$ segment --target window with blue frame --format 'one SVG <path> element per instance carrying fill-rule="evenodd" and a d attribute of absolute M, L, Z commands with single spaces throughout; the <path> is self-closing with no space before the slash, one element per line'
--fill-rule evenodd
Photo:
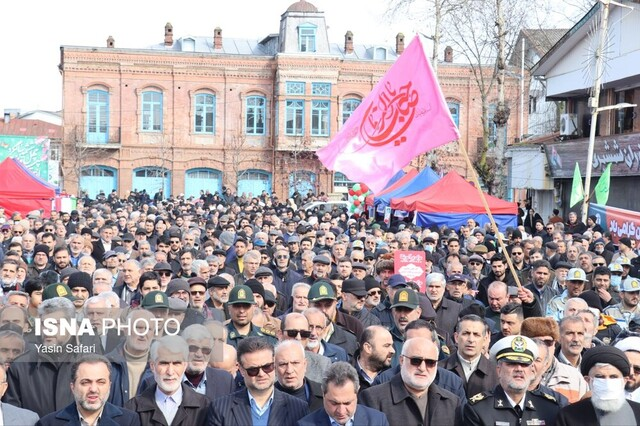
<path fill-rule="evenodd" d="M 340 172 L 335 172 L 334 175 L 334 187 L 347 188 L 353 187 L 352 186 L 356 183 L 352 181 L 351 181 L 346 175 Z"/>
<path fill-rule="evenodd" d="M 458 126 L 459 128 L 459 118 L 460 104 L 456 102 L 450 101 L 452 102 L 447 102 L 447 105 L 452 118 L 457 128 Z"/>
<path fill-rule="evenodd" d="M 329 136 L 329 119 L 330 105 L 328 100 L 312 100 L 311 111 L 311 134 L 315 136 Z"/>
<path fill-rule="evenodd" d="M 286 94 L 289 95 L 305 95 L 305 83 L 303 82 L 286 82 Z"/>
<path fill-rule="evenodd" d="M 106 143 L 108 140 L 109 114 L 109 96 L 107 91 L 101 90 L 89 90 L 87 93 L 87 127 L 86 142 L 98 144 Z"/>
<path fill-rule="evenodd" d="M 331 83 L 312 83 L 312 95 L 317 96 L 331 96 Z"/>
<path fill-rule="evenodd" d="M 195 98 L 194 131 L 201 134 L 214 134 L 215 130 L 216 96 L 211 94 L 197 94 Z"/>
<path fill-rule="evenodd" d="M 374 60 L 386 60 L 387 58 L 387 51 L 385 48 L 381 47 L 377 47 L 374 51 Z"/>
<path fill-rule="evenodd" d="M 286 100 L 286 122 L 285 135 L 302 135 L 304 132 L 304 100 Z"/>
<path fill-rule="evenodd" d="M 161 92 L 155 91 L 147 91 L 142 93 L 142 131 L 162 131 L 163 115 L 162 117 L 163 101 L 163 96 Z"/>
<path fill-rule="evenodd" d="M 245 99 L 246 109 L 246 120 L 245 133 L 248 135 L 265 135 L 266 98 L 262 96 L 250 96 Z"/>
<path fill-rule="evenodd" d="M 353 113 L 356 109 L 361 103 L 361 100 L 352 98 L 350 99 L 345 99 L 342 103 L 342 123 L 344 124 Z"/>
<path fill-rule="evenodd" d="M 316 52 L 316 27 L 312 25 L 308 24 L 307 25 L 299 26 L 298 29 L 298 36 L 299 52 Z"/>

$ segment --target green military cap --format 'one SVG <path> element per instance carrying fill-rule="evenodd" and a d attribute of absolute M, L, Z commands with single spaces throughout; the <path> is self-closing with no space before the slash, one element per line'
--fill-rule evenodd
<path fill-rule="evenodd" d="M 170 308 L 168 297 L 166 293 L 161 291 L 152 291 L 145 295 L 141 303 L 141 307 L 145 309 L 165 308 L 168 309 Z"/>
<path fill-rule="evenodd" d="M 332 286 L 328 281 L 320 280 L 312 285 L 308 293 L 308 299 L 310 302 L 314 302 L 327 299 L 336 300 L 336 296 Z"/>
<path fill-rule="evenodd" d="M 237 285 L 239 286 L 234 286 L 232 290 L 230 291 L 228 305 L 238 304 L 254 304 L 255 300 L 253 295 L 253 291 L 248 286 L 242 285 Z"/>
<path fill-rule="evenodd" d="M 56 284 L 52 284 L 46 287 L 43 292 L 42 297 L 42 301 L 58 297 L 64 297 L 72 301 L 76 301 L 76 297 L 72 293 L 70 289 L 66 284 L 62 283 L 58 283 Z"/>
<path fill-rule="evenodd" d="M 396 292 L 393 299 L 393 303 L 391 308 L 402 307 L 410 308 L 411 309 L 415 309 L 419 307 L 419 302 L 417 293 L 413 289 L 409 288 L 403 288 Z"/>

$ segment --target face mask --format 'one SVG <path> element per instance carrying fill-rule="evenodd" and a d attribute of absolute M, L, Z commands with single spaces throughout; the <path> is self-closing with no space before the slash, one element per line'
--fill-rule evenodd
<path fill-rule="evenodd" d="M 601 400 L 616 400 L 624 397 L 624 378 L 614 379 L 593 378 L 591 382 L 591 388 L 593 395 Z"/>
<path fill-rule="evenodd" d="M 433 246 L 429 245 L 425 245 L 427 246 L 424 246 L 426 252 L 433 252 Z"/>
<path fill-rule="evenodd" d="M 617 275 L 612 275 L 611 278 L 611 286 L 617 288 L 620 286 L 622 279 L 622 277 Z"/>

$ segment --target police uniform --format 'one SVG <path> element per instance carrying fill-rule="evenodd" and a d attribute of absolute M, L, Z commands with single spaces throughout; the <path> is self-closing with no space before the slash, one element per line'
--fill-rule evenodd
<path fill-rule="evenodd" d="M 502 426 L 537 425 L 554 426 L 560 409 L 559 403 L 553 395 L 540 391 L 527 391 L 521 402 L 513 407 L 502 386 L 498 384 L 492 391 L 487 391 L 476 394 L 469 399 L 463 410 L 463 416 L 466 425 L 475 426 Z M 537 356 L 537 345 L 529 338 L 517 335 L 503 338 L 492 347 L 491 356 L 498 361 L 515 362 L 530 365 Z M 524 408 L 520 407 L 524 401 Z"/>
<path fill-rule="evenodd" d="M 232 321 L 230 321 L 226 326 L 228 332 L 227 343 L 237 348 L 240 341 L 245 338 L 251 336 L 263 337 L 271 343 L 275 345 L 278 342 L 274 332 L 267 330 L 264 327 L 260 328 L 252 324 L 249 333 L 245 335 L 240 334 Z M 239 304 L 243 304 L 254 305 L 255 301 L 251 288 L 244 285 L 237 285 L 231 291 L 229 297 L 228 305 Z"/>

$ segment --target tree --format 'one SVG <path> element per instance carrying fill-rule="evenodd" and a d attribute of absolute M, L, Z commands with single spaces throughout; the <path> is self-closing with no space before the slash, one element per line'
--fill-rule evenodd
<path fill-rule="evenodd" d="M 80 185 L 81 177 L 85 167 L 91 166 L 111 156 L 113 150 L 105 148 L 101 145 L 88 143 L 86 136 L 86 129 L 82 126 L 73 126 L 69 132 L 65 132 L 64 141 L 62 146 L 63 152 L 63 168 L 62 166 L 64 187 L 66 191 L 71 192 L 75 191 L 79 198 L 83 190 Z"/>
<path fill-rule="evenodd" d="M 236 194 L 237 193 L 239 180 L 244 176 L 248 169 L 246 163 L 250 161 L 252 157 L 251 148 L 246 136 L 241 130 L 237 130 L 230 138 L 225 140 L 223 152 L 224 162 L 225 165 L 231 165 L 233 173 L 233 181 L 226 180 L 226 185 L 230 186 L 235 189 Z"/>

